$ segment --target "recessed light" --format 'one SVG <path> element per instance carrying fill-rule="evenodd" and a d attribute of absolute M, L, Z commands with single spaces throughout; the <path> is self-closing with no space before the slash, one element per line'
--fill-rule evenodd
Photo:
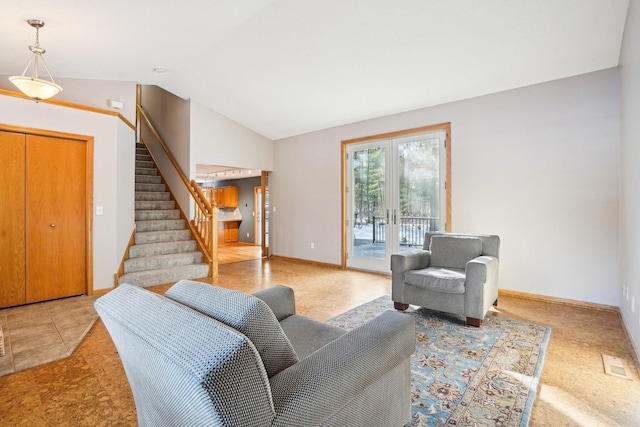
<path fill-rule="evenodd" d="M 154 67 L 153 70 L 154 72 L 159 73 L 165 73 L 169 71 L 167 68 L 163 67 Z"/>

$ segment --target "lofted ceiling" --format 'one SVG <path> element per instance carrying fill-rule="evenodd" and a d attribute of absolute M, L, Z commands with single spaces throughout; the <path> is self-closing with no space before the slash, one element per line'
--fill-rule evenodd
<path fill-rule="evenodd" d="M 54 78 L 117 80 L 155 84 L 183 98 L 192 99 L 269 138 L 276 139 L 340 125 L 614 67 L 618 65 L 628 0 L 240 0 L 108 0 L 34 0 L 4 2 L 0 19 L 0 74 L 20 74 L 31 56 L 26 46 L 34 43 L 35 31 L 25 21 L 30 18 L 43 19 L 46 24 L 40 33 L 41 46 L 48 50 L 45 58 Z M 162 68 L 167 71 L 157 74 L 153 68 Z"/>

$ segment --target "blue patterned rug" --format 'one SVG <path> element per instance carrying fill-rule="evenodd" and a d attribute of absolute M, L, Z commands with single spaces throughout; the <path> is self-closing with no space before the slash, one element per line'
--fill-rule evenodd
<path fill-rule="evenodd" d="M 416 351 L 412 358 L 412 421 L 406 426 L 474 426 L 527 427 L 536 393 L 551 329 L 547 327 L 487 314 L 481 328 L 466 327 L 462 318 L 411 306 L 405 313 L 416 320 Z M 366 322 L 383 311 L 394 308 L 389 296 L 384 296 L 346 312 L 327 321 L 328 324 L 350 330 Z"/>

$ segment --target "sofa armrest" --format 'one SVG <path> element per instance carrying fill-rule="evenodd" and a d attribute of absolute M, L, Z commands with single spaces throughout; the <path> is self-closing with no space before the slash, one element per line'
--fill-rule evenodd
<path fill-rule="evenodd" d="M 282 285 L 279 285 L 253 293 L 252 295 L 264 301 L 271 309 L 279 322 L 288 317 L 295 314 L 295 298 L 293 289 Z"/>
<path fill-rule="evenodd" d="M 409 358 L 415 352 L 415 322 L 411 316 L 391 311 L 386 311 L 369 322 L 345 334 L 321 348 L 296 364 L 282 371 L 270 379 L 276 415 L 273 425 L 296 425 L 296 420 L 304 419 L 306 425 L 319 425 L 331 416 L 336 409 L 344 406 L 387 373 Z"/>
<path fill-rule="evenodd" d="M 471 317 L 482 319 L 489 306 L 497 299 L 498 291 L 498 272 L 499 262 L 498 258 L 491 256 L 480 256 L 469 261 L 466 266 L 465 294 L 464 295 L 465 315 Z"/>

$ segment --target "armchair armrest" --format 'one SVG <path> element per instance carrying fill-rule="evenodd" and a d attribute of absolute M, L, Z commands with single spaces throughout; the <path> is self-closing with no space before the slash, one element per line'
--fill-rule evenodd
<path fill-rule="evenodd" d="M 465 294 L 464 295 L 465 315 L 481 319 L 490 305 L 497 299 L 498 291 L 498 270 L 499 262 L 498 258 L 491 256 L 481 256 L 469 261 L 466 266 Z"/>
<path fill-rule="evenodd" d="M 252 295 L 264 301 L 271 309 L 279 322 L 288 317 L 295 314 L 295 301 L 293 289 L 282 285 L 279 285 L 253 293 Z"/>
<path fill-rule="evenodd" d="M 416 251 L 397 254 L 392 254 L 391 257 L 392 283 L 392 299 L 395 301 L 402 302 L 401 291 L 404 279 L 404 274 L 406 271 L 427 268 L 430 263 L 430 252 L 423 250 L 416 250 Z"/>
<path fill-rule="evenodd" d="M 412 317 L 392 311 L 386 311 L 369 322 L 345 334 L 321 348 L 296 364 L 282 371 L 270 379 L 274 404 L 276 408 L 276 419 L 273 425 L 294 425 L 303 417 L 306 425 L 318 425 L 331 416 L 335 408 L 342 408 L 372 384 L 411 356 L 415 350 L 415 323 Z"/>

